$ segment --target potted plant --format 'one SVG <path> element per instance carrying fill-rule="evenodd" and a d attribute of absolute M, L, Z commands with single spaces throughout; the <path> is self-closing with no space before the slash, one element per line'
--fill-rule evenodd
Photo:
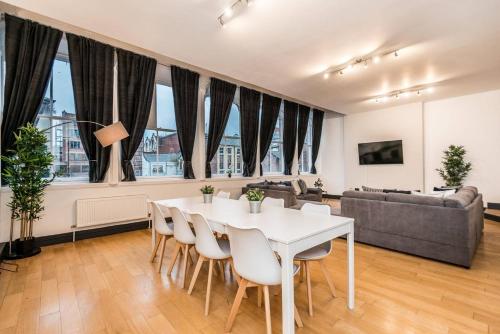
<path fill-rule="evenodd" d="M 9 185 L 12 192 L 11 200 L 8 204 L 11 210 L 11 239 L 14 224 L 17 220 L 20 224 L 19 238 L 15 240 L 14 247 L 10 247 L 9 258 L 23 258 L 40 253 L 40 248 L 35 246 L 35 239 L 33 235 L 33 223 L 41 218 L 41 214 L 44 209 L 43 205 L 45 189 L 53 180 L 56 174 L 49 172 L 54 158 L 47 148 L 47 138 L 43 132 L 30 123 L 20 128 L 19 133 L 15 135 L 14 148 L 8 151 L 9 153 L 1 158 L 5 166 L 2 176 L 5 183 Z"/>
<path fill-rule="evenodd" d="M 264 192 L 260 189 L 256 188 L 252 188 L 247 191 L 246 196 L 249 202 L 250 208 L 250 213 L 260 213 L 262 200 L 264 199 Z"/>
<path fill-rule="evenodd" d="M 314 187 L 321 190 L 322 192 L 326 192 L 323 189 L 323 183 L 321 179 L 319 177 L 314 183 Z"/>
<path fill-rule="evenodd" d="M 466 151 L 463 146 L 450 145 L 446 151 L 444 151 L 444 155 L 442 161 L 443 168 L 439 169 L 436 169 L 443 180 L 444 180 L 447 187 L 460 187 L 463 183 L 472 168 L 472 164 L 469 162 L 465 162 L 464 156 L 465 158 Z"/>
<path fill-rule="evenodd" d="M 204 200 L 204 203 L 212 203 L 213 194 L 215 189 L 214 188 L 213 186 L 209 185 L 205 185 L 199 190 L 202 192 Z"/>
<path fill-rule="evenodd" d="M 227 170 L 227 174 L 230 179 L 232 176 L 232 166 L 229 166 Z"/>

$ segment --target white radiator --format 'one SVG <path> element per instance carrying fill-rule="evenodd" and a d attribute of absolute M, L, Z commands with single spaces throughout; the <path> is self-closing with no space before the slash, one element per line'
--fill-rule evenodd
<path fill-rule="evenodd" d="M 76 227 L 86 227 L 105 224 L 116 223 L 135 220 L 148 219 L 147 195 L 143 194 L 135 195 L 80 199 L 76 201 Z"/>

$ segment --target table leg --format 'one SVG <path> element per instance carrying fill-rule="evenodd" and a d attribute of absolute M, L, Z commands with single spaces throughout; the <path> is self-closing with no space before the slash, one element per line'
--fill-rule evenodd
<path fill-rule="evenodd" d="M 292 334 L 295 332 L 294 317 L 294 292 L 293 269 L 293 256 L 287 246 L 284 246 L 282 251 L 279 252 L 281 258 L 282 274 L 282 333 Z"/>
<path fill-rule="evenodd" d="M 348 277 L 348 288 L 347 301 L 347 305 L 349 309 L 353 310 L 355 306 L 355 297 L 354 286 L 355 282 L 354 277 L 354 231 L 352 226 L 351 231 L 348 233 L 347 238 L 348 251 L 347 252 Z"/>
<path fill-rule="evenodd" d="M 154 221 L 152 220 L 151 230 L 152 238 L 152 246 L 153 250 L 156 244 L 156 238 L 157 238 L 155 230 Z M 154 218 L 152 217 L 151 217 L 152 219 Z"/>

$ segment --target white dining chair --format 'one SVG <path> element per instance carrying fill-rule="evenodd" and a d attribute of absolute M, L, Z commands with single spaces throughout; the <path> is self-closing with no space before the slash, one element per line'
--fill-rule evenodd
<path fill-rule="evenodd" d="M 209 262 L 208 278 L 205 302 L 205 316 L 208 316 L 209 311 L 212 277 L 214 264 L 218 262 L 221 270 L 221 277 L 224 281 L 224 271 L 220 261 L 231 259 L 231 254 L 230 249 L 229 240 L 225 239 L 216 239 L 210 226 L 204 217 L 199 214 L 190 214 L 191 220 L 195 230 L 196 236 L 195 248 L 199 255 L 197 263 L 190 284 L 187 294 L 191 294 L 196 282 L 201 268 L 204 262 Z"/>
<path fill-rule="evenodd" d="M 242 194 L 239 198 L 239 200 L 244 201 L 248 201 L 248 199 L 246 195 L 247 194 Z"/>
<path fill-rule="evenodd" d="M 183 272 L 181 285 L 184 289 L 187 272 L 187 268 L 188 262 L 191 258 L 189 252 L 189 251 L 195 244 L 196 238 L 186 218 L 182 212 L 176 207 L 169 207 L 174 227 L 174 236 L 176 240 L 176 243 L 168 270 L 166 275 L 170 275 L 179 253 L 183 252 L 182 271 Z"/>
<path fill-rule="evenodd" d="M 281 272 L 281 266 L 267 239 L 259 229 L 254 228 L 243 229 L 227 225 L 234 268 L 241 278 L 238 290 L 231 309 L 225 328 L 226 332 L 230 332 L 246 289 L 249 287 L 258 287 L 258 298 L 261 299 L 261 289 L 263 289 L 266 318 L 266 325 L 267 333 L 271 334 L 271 320 L 269 290 L 269 286 L 280 285 L 282 281 Z M 302 321 L 296 307 L 294 306 L 295 321 L 299 327 L 303 327 Z M 294 265 L 294 274 L 298 273 L 298 266 Z"/>
<path fill-rule="evenodd" d="M 333 297 L 336 297 L 335 285 L 334 284 L 323 260 L 332 253 L 332 241 L 329 241 L 299 253 L 295 256 L 294 260 L 299 261 L 301 266 L 301 275 L 305 271 L 307 286 L 307 291 L 309 315 L 313 317 L 313 307 L 311 283 L 311 279 L 310 266 L 311 262 L 318 262 L 329 287 Z M 302 212 L 313 213 L 325 215 L 331 215 L 331 207 L 328 205 L 305 203 L 301 209 Z"/>
<path fill-rule="evenodd" d="M 217 197 L 222 198 L 229 199 L 231 194 L 229 193 L 231 192 L 219 191 L 216 196 Z"/>
<path fill-rule="evenodd" d="M 262 207 L 279 207 L 284 208 L 284 199 L 280 198 L 265 197 L 263 201 L 262 202 Z"/>
<path fill-rule="evenodd" d="M 156 243 L 153 250 L 152 254 L 149 261 L 153 263 L 161 244 L 158 266 L 157 270 L 160 273 L 164 257 L 165 245 L 167 240 L 173 237 L 174 233 L 174 227 L 172 222 L 167 223 L 163 212 L 157 204 L 151 201 L 152 217 L 155 231 L 156 235 Z"/>

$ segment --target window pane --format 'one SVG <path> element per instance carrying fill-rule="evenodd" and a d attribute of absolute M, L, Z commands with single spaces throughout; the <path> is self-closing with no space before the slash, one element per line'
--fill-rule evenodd
<path fill-rule="evenodd" d="M 266 156 L 262 164 L 263 174 L 283 174 L 284 170 L 283 143 L 283 131 L 282 133 L 284 117 L 283 105 L 282 104 L 279 114 L 275 129 L 273 135 L 272 141 Z"/>
<path fill-rule="evenodd" d="M 70 68 L 68 62 L 57 58 L 54 63 L 50 79 L 42 102 L 35 121 L 36 126 L 41 129 L 46 129 L 57 124 L 64 124 L 46 131 L 48 141 L 47 145 L 49 149 L 54 156 L 54 163 L 51 170 L 57 173 L 59 178 L 76 177 L 88 177 L 88 161 L 80 139 L 76 119 Z M 71 122 L 67 124 L 62 123 Z"/>
<path fill-rule="evenodd" d="M 134 157 L 133 161 L 134 171 L 136 176 L 178 176 L 183 175 L 183 161 L 177 134 L 175 120 L 175 114 L 173 102 L 173 93 L 171 87 L 160 84 L 156 84 L 156 109 L 150 112 L 156 112 L 158 128 L 152 129 L 146 129 L 141 143 Z"/>
<path fill-rule="evenodd" d="M 230 172 L 233 174 L 242 174 L 241 146 L 240 125 L 240 114 L 238 106 L 233 103 L 230 112 L 225 130 L 219 146 L 218 152 L 210 163 L 212 175 L 224 175 Z M 209 127 L 210 113 L 210 97 L 205 97 L 205 136 L 207 140 Z"/>
<path fill-rule="evenodd" d="M 312 152 L 312 113 L 311 113 L 308 121 L 308 125 L 306 134 L 305 141 L 300 159 L 299 160 L 299 171 L 302 173 L 309 173 L 311 168 Z"/>

